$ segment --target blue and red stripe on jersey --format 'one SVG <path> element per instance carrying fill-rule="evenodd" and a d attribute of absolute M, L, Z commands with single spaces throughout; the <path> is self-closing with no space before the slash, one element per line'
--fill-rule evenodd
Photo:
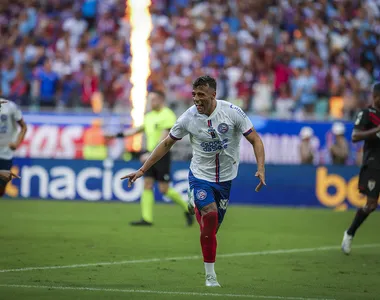
<path fill-rule="evenodd" d="M 216 136 L 214 128 L 212 126 L 212 122 L 211 120 L 207 120 L 209 129 L 208 130 L 208 131 L 210 134 L 212 138 L 216 138 Z"/>
<path fill-rule="evenodd" d="M 178 140 L 177 141 L 182 139 L 180 138 L 178 138 L 173 135 L 170 133 L 169 132 L 169 136 L 174 140 Z"/>
<path fill-rule="evenodd" d="M 215 163 L 215 181 L 218 182 L 219 182 L 220 172 L 220 168 L 219 153 L 216 154 Z"/>
<path fill-rule="evenodd" d="M 252 131 L 253 133 L 253 129 L 251 128 L 244 133 L 243 134 L 244 136 L 248 136 Z"/>

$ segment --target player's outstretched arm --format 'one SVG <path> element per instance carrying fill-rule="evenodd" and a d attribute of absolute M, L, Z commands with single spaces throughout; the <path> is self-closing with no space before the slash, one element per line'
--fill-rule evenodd
<path fill-rule="evenodd" d="M 115 135 L 105 135 L 106 138 L 120 138 L 129 137 L 135 135 L 144 131 L 144 126 L 139 126 L 141 127 L 130 128 L 126 130 Z"/>
<path fill-rule="evenodd" d="M 138 178 L 142 177 L 145 172 L 149 169 L 163 157 L 172 147 L 176 142 L 176 140 L 175 140 L 168 135 L 153 151 L 150 155 L 149 157 L 140 169 L 136 172 L 127 175 L 122 177 L 121 180 L 127 179 L 129 180 L 128 185 L 129 188 L 133 182 L 134 183 Z"/>
<path fill-rule="evenodd" d="M 257 171 L 255 175 L 257 177 L 260 179 L 260 183 L 257 186 L 255 190 L 257 193 L 265 184 L 266 186 L 265 177 L 265 155 L 264 146 L 262 141 L 260 137 L 254 129 L 252 127 L 252 132 L 246 136 L 245 136 L 248 141 L 252 144 L 257 163 Z"/>
<path fill-rule="evenodd" d="M 369 130 L 365 130 L 355 129 L 353 130 L 351 138 L 354 143 L 365 140 L 376 138 L 377 134 L 378 136 L 380 132 L 380 125 L 376 127 Z"/>

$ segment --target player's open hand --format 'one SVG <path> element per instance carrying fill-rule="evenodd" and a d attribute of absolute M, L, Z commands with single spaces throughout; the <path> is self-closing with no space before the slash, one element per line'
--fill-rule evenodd
<path fill-rule="evenodd" d="M 19 178 L 20 180 L 20 176 L 19 176 L 11 171 L 7 170 L 0 170 L 0 178 L 7 182 L 11 181 L 14 178 Z"/>
<path fill-rule="evenodd" d="M 257 171 L 255 175 L 257 177 L 261 180 L 260 181 L 255 190 L 257 192 L 259 192 L 262 187 L 265 186 L 266 186 L 265 177 L 265 172 L 263 171 Z"/>
<path fill-rule="evenodd" d="M 131 187 L 134 182 L 139 178 L 143 176 L 144 172 L 140 169 L 136 172 L 132 173 L 125 176 L 121 177 L 121 181 L 122 180 L 128 179 L 128 187 Z"/>

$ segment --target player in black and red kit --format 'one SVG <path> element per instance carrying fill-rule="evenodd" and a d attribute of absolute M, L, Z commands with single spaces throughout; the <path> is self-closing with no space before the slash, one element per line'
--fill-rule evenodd
<path fill-rule="evenodd" d="M 342 250 L 345 254 L 349 254 L 351 251 L 351 244 L 356 231 L 369 215 L 376 210 L 380 193 L 380 82 L 374 85 L 372 93 L 373 105 L 363 110 L 359 113 L 355 122 L 355 126 L 352 135 L 352 141 L 355 142 L 364 141 L 363 158 L 363 162 L 359 178 L 359 192 L 367 196 L 367 200 L 366 205 L 358 210 L 354 219 L 351 225 L 347 231 L 345 231 L 342 243 Z"/>

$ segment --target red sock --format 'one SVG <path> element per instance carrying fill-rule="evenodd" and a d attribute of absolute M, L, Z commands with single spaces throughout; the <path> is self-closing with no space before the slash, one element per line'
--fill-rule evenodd
<path fill-rule="evenodd" d="M 202 217 L 198 209 L 197 208 L 196 206 L 195 209 L 195 214 L 197 222 L 199 223 L 200 228 L 201 232 L 203 227 Z"/>
<path fill-rule="evenodd" d="M 204 262 L 209 263 L 215 263 L 217 245 L 216 238 L 216 232 L 218 224 L 218 212 L 210 212 L 203 216 L 202 215 L 203 226 L 201 230 L 201 236 L 200 238 L 203 256 L 204 258 Z"/>

